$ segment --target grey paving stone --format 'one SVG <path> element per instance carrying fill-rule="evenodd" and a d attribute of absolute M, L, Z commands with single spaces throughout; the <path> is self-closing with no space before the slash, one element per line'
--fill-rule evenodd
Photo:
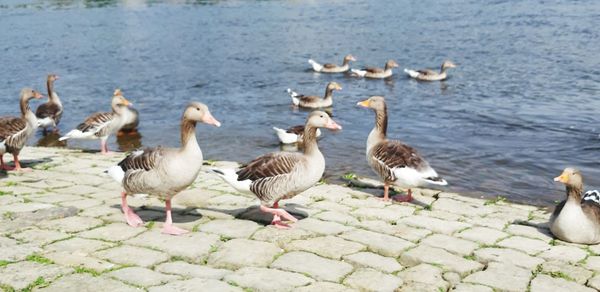
<path fill-rule="evenodd" d="M 408 284 L 413 283 L 418 283 L 423 284 L 433 290 L 440 291 L 445 291 L 451 286 L 448 282 L 443 279 L 442 275 L 442 271 L 440 268 L 427 264 L 421 264 L 411 267 L 399 273 L 398 276 L 404 280 L 404 282 Z"/>
<path fill-rule="evenodd" d="M 586 259 L 585 263 L 585 267 L 588 269 L 600 272 L 600 256 L 590 256 Z"/>
<path fill-rule="evenodd" d="M 511 234 L 538 239 L 548 243 L 553 239 L 553 237 L 548 229 L 544 228 L 538 228 L 530 226 L 520 225 L 515 224 L 511 224 L 504 230 Z"/>
<path fill-rule="evenodd" d="M 64 194 L 59 194 L 49 193 L 51 194 L 46 194 L 34 195 L 29 197 L 32 201 L 51 204 L 56 203 L 68 201 L 71 201 L 80 200 L 84 198 L 78 195 Z"/>
<path fill-rule="evenodd" d="M 212 279 L 202 279 L 196 278 L 192 279 L 172 282 L 161 286 L 152 287 L 147 290 L 150 292 L 170 292 L 174 291 L 197 292 L 213 291 L 226 292 L 240 292 L 244 291 L 241 288 L 229 285 L 229 284 L 224 282 Z"/>
<path fill-rule="evenodd" d="M 362 291 L 393 291 L 403 284 L 402 279 L 392 275 L 382 273 L 382 272 L 371 269 L 359 269 L 344 279 L 344 284 Z"/>
<path fill-rule="evenodd" d="M 266 267 L 274 260 L 275 256 L 281 253 L 282 251 L 277 245 L 267 242 L 256 241 L 245 239 L 234 239 L 228 241 L 224 244 L 215 252 L 209 256 L 208 263 L 212 266 L 219 268 L 233 269 L 233 270 L 248 266 L 261 267 Z"/>
<path fill-rule="evenodd" d="M 512 236 L 497 243 L 499 246 L 511 248 L 523 251 L 531 255 L 533 255 L 549 249 L 551 246 L 547 243 L 543 241 L 519 236 Z"/>
<path fill-rule="evenodd" d="M 63 252 L 68 252 L 75 253 L 75 252 L 87 254 L 91 253 L 98 250 L 103 249 L 113 246 L 115 244 L 102 241 L 75 237 L 70 239 L 55 242 L 44 247 L 44 249 L 48 251 Z"/>
<path fill-rule="evenodd" d="M 428 217 L 419 215 L 407 217 L 402 219 L 397 222 L 398 225 L 404 224 L 415 227 L 424 228 L 432 231 L 436 233 L 440 233 L 449 235 L 453 234 L 453 233 L 471 226 L 471 225 L 466 223 L 460 222 L 455 222 L 443 220 L 435 218 Z"/>
<path fill-rule="evenodd" d="M 24 242 L 33 242 L 37 244 L 42 245 L 46 244 L 69 237 L 69 235 L 63 232 L 52 230 L 44 230 L 33 227 L 19 233 L 15 233 L 10 236 L 14 238 Z"/>
<path fill-rule="evenodd" d="M 141 286 L 145 287 L 158 285 L 180 279 L 180 276 L 169 275 L 165 275 L 145 268 L 137 267 L 127 267 L 125 268 L 116 270 L 106 274 L 107 276 L 112 277 L 124 282 L 132 284 L 137 286 Z"/>
<path fill-rule="evenodd" d="M 134 265 L 144 267 L 149 267 L 169 259 L 169 256 L 165 253 L 140 247 L 129 246 L 127 245 L 120 246 L 100 251 L 92 254 L 97 257 L 115 263 L 123 265 Z"/>
<path fill-rule="evenodd" d="M 266 241 L 275 243 L 281 247 L 285 244 L 293 240 L 311 238 L 309 237 L 316 236 L 315 233 L 300 228 L 280 229 L 273 226 L 269 225 L 262 228 L 257 231 L 252 235 L 252 239 L 260 241 Z"/>
<path fill-rule="evenodd" d="M 71 206 L 76 208 L 82 210 L 92 207 L 97 206 L 104 204 L 105 203 L 101 201 L 96 199 L 91 199 L 87 198 L 85 199 L 70 201 L 68 201 L 59 203 L 59 205 L 67 207 Z"/>
<path fill-rule="evenodd" d="M 538 274 L 531 282 L 531 287 L 530 291 L 533 292 L 559 291 L 582 292 L 592 292 L 597 290 L 560 278 L 554 278 L 550 276 L 542 274 Z"/>
<path fill-rule="evenodd" d="M 473 274 L 469 275 L 463 279 L 463 282 L 489 286 L 495 289 L 503 291 L 526 291 L 531 274 L 529 270 L 505 263 L 501 263 L 491 262 L 485 271 L 480 271 Z"/>
<path fill-rule="evenodd" d="M 388 235 L 364 230 L 356 229 L 345 233 L 339 236 L 345 239 L 361 243 L 367 245 L 368 249 L 385 256 L 397 257 L 407 248 L 414 246 L 412 242 L 396 237 Z"/>
<path fill-rule="evenodd" d="M 471 217 L 476 216 L 481 216 L 489 214 L 493 212 L 493 209 L 487 207 L 479 203 L 475 203 L 455 200 L 450 198 L 440 198 L 432 204 L 432 210 L 441 210 L 446 211 L 452 213 L 463 215 Z"/>
<path fill-rule="evenodd" d="M 52 252 L 50 253 L 45 253 L 44 256 L 57 264 L 64 266 L 73 267 L 81 267 L 99 272 L 102 272 L 107 270 L 112 269 L 117 267 L 117 265 L 109 262 L 92 257 L 85 253 L 79 252 Z"/>
<path fill-rule="evenodd" d="M 336 222 L 342 224 L 355 224 L 359 222 L 358 219 L 347 214 L 335 211 L 326 211 L 319 213 L 312 217 L 325 221 L 334 222 Z"/>
<path fill-rule="evenodd" d="M 370 252 L 360 252 L 355 254 L 347 255 L 343 257 L 344 261 L 354 265 L 359 266 L 371 268 L 387 273 L 393 273 L 402 270 L 403 267 L 397 262 L 395 258 L 390 257 L 386 257 Z"/>
<path fill-rule="evenodd" d="M 98 219 L 86 217 L 78 216 L 74 216 L 72 217 L 62 218 L 48 221 L 44 221 L 38 224 L 39 227 L 43 229 L 49 229 L 61 231 L 70 233 L 83 231 L 95 227 L 102 225 L 103 221 Z"/>
<path fill-rule="evenodd" d="M 303 240 L 297 240 L 285 245 L 285 250 L 298 251 L 308 251 L 324 257 L 341 260 L 342 256 L 358 252 L 367 248 L 363 245 L 352 241 L 348 241 L 334 236 L 325 236 L 323 237 L 319 237 Z"/>
<path fill-rule="evenodd" d="M 69 273 L 71 269 L 52 264 L 41 264 L 36 262 L 22 261 L 23 262 L 12 263 L 0 268 L 0 284 L 7 285 L 15 289 L 20 290 L 26 288 L 29 284 L 34 282 L 39 277 L 43 278 L 46 281 L 51 281 L 62 274 Z"/>
<path fill-rule="evenodd" d="M 77 235 L 85 238 L 98 239 L 110 241 L 122 241 L 133 237 L 145 231 L 147 228 L 138 228 L 132 227 L 124 223 L 113 223 L 108 225 L 107 225 L 86 231 L 80 233 Z"/>
<path fill-rule="evenodd" d="M 460 283 L 454 287 L 453 292 L 493 292 L 495 291 L 491 288 L 487 286 L 475 284 L 465 283 Z"/>
<path fill-rule="evenodd" d="M 295 223 L 293 228 L 298 228 L 302 229 L 319 234 L 326 235 L 335 235 L 353 229 L 352 227 L 346 226 L 335 222 L 331 222 L 319 220 L 311 218 L 306 218 Z"/>
<path fill-rule="evenodd" d="M 225 277 L 225 281 L 235 283 L 241 287 L 249 288 L 256 291 L 289 291 L 295 287 L 304 286 L 314 282 L 314 280 L 301 274 L 273 269 L 252 267 L 246 267 L 236 271 L 235 273 L 230 274 Z"/>
<path fill-rule="evenodd" d="M 307 286 L 301 287 L 299 287 L 294 289 L 291 291 L 298 292 L 312 292 L 316 291 L 337 292 L 348 292 L 357 291 L 356 289 L 352 289 L 346 286 L 340 284 L 328 282 L 316 282 Z"/>
<path fill-rule="evenodd" d="M 220 269 L 206 266 L 191 264 L 181 261 L 177 261 L 175 262 L 169 262 L 158 265 L 155 270 L 162 273 L 179 275 L 187 277 L 198 278 L 202 278 L 220 280 L 229 274 L 233 272 L 225 269 Z"/>
<path fill-rule="evenodd" d="M 304 252 L 290 252 L 281 256 L 271 264 L 271 267 L 299 273 L 306 274 L 315 279 L 327 281 L 338 282 L 346 275 L 354 270 L 350 264 L 342 262 L 323 258 L 313 254 Z"/>
<path fill-rule="evenodd" d="M 581 284 L 585 284 L 587 280 L 591 278 L 594 273 L 579 266 L 570 265 L 564 262 L 556 261 L 551 261 L 549 262 L 544 262 L 542 265 L 542 272 L 550 274 L 563 274 L 567 276 L 577 283 Z"/>
<path fill-rule="evenodd" d="M 365 200 L 358 199 L 354 198 L 347 198 L 339 202 L 343 205 L 353 208 L 359 208 L 363 207 L 370 208 L 384 208 L 387 206 L 391 205 L 391 202 L 385 202 L 374 197 L 373 198 L 369 198 Z"/>
<path fill-rule="evenodd" d="M 318 185 L 307 190 L 300 195 L 310 198 L 312 201 L 326 200 L 334 202 L 338 202 L 352 197 L 349 193 L 353 192 L 353 190 L 349 188 L 337 185 L 330 185 L 324 184 L 322 185 Z"/>
<path fill-rule="evenodd" d="M 34 253 L 38 253 L 43 250 L 35 243 L 21 244 L 16 240 L 4 237 L 0 237 L 0 260 L 12 262 L 13 261 L 20 261 L 25 259 L 29 255 Z"/>
<path fill-rule="evenodd" d="M 221 235 L 230 238 L 248 238 L 257 230 L 262 226 L 254 222 L 246 220 L 213 220 L 209 222 L 200 226 L 200 231 Z"/>
<path fill-rule="evenodd" d="M 95 277 L 86 273 L 74 274 L 64 276 L 53 282 L 48 286 L 35 291 L 54 292 L 74 291 L 81 292 L 113 291 L 134 292 L 139 292 L 144 290 L 130 286 L 116 280 L 111 279 L 105 276 Z"/>
<path fill-rule="evenodd" d="M 430 247 L 425 245 L 421 245 L 402 254 L 400 261 L 403 265 L 409 266 L 413 266 L 424 263 L 439 265 L 447 270 L 456 272 L 463 276 L 482 269 L 483 265 L 475 261 L 465 259 L 447 252 L 446 250 Z"/>
<path fill-rule="evenodd" d="M 327 211 L 332 211 L 344 214 L 349 213 L 352 209 L 351 207 L 337 203 L 323 200 L 324 201 L 321 201 L 315 202 L 309 205 L 311 208 L 315 209 L 319 209 Z"/>
<path fill-rule="evenodd" d="M 587 283 L 589 286 L 597 290 L 600 290 L 600 275 L 598 275 L 590 279 Z"/>
<path fill-rule="evenodd" d="M 538 255 L 538 256 L 547 260 L 553 260 L 574 263 L 578 262 L 586 258 L 588 254 L 586 251 L 580 248 L 571 246 L 553 246 L 547 250 Z"/>
<path fill-rule="evenodd" d="M 404 225 L 392 225 L 386 222 L 377 220 L 367 220 L 359 222 L 356 226 L 372 231 L 377 232 L 383 233 L 391 235 L 414 242 L 416 242 L 427 236 L 431 234 L 432 232 L 426 229 L 416 228 Z"/>
<path fill-rule="evenodd" d="M 218 247 L 221 243 L 218 235 L 204 233 L 192 232 L 179 236 L 169 236 L 161 233 L 158 228 L 143 233 L 126 241 L 127 244 L 146 247 L 163 251 L 172 256 L 182 257 L 194 262 L 199 262 L 205 260 L 211 250 L 212 249 Z"/>
<path fill-rule="evenodd" d="M 530 256 L 522 252 L 510 249 L 500 248 L 484 248 L 475 251 L 474 254 L 477 260 L 483 263 L 495 262 L 499 262 L 513 265 L 531 270 L 544 261 L 543 259 L 538 258 Z"/>
<path fill-rule="evenodd" d="M 55 206 L 51 204 L 37 203 L 32 202 L 30 203 L 15 203 L 13 204 L 0 206 L 0 214 L 3 214 L 7 212 L 15 213 L 30 212 L 38 211 L 38 210 L 50 208 L 55 207 Z M 8 190 L 4 190 L 2 191 L 6 191 Z"/>
<path fill-rule="evenodd" d="M 484 244 L 490 245 L 495 243 L 499 240 L 508 236 L 510 236 L 506 233 L 495 229 L 484 227 L 475 227 L 462 231 L 455 236 Z"/>
<path fill-rule="evenodd" d="M 435 234 L 421 240 L 420 244 L 425 244 L 434 247 L 441 248 L 452 253 L 460 255 L 468 255 L 472 253 L 479 245 L 471 241 L 466 240 L 457 238 L 451 236 L 440 234 Z"/>
<path fill-rule="evenodd" d="M 395 222 L 402 218 L 413 214 L 415 209 L 413 207 L 403 206 L 390 206 L 383 208 L 379 208 L 361 207 L 349 213 L 361 220 L 382 220 L 388 222 Z"/>

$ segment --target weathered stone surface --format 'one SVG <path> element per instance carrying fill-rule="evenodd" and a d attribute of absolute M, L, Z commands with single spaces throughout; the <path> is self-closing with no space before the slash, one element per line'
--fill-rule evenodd
<path fill-rule="evenodd" d="M 0 260 L 12 262 L 13 261 L 20 261 L 25 259 L 28 255 L 41 252 L 43 250 L 37 245 L 32 243 L 26 244 L 20 244 L 16 240 L 4 237 L 0 237 Z"/>
<path fill-rule="evenodd" d="M 102 201 L 95 199 L 89 199 L 84 199 L 72 201 L 68 201 L 59 203 L 59 205 L 66 207 L 74 207 L 81 210 L 91 207 L 96 206 L 102 205 L 103 203 Z"/>
<path fill-rule="evenodd" d="M 443 279 L 447 281 L 450 285 L 450 286 L 454 286 L 461 282 L 461 277 L 458 273 L 452 272 L 445 272 L 442 276 Z"/>
<path fill-rule="evenodd" d="M 97 250 L 104 249 L 113 246 L 114 244 L 97 240 L 79 238 L 75 237 L 70 239 L 65 240 L 56 242 L 46 246 L 45 248 L 47 251 L 66 252 L 88 254 L 93 252 Z"/>
<path fill-rule="evenodd" d="M 19 240 L 25 242 L 34 242 L 41 245 L 47 244 L 59 240 L 64 239 L 71 236 L 63 232 L 52 230 L 46 230 L 35 228 L 31 228 L 19 233 L 12 234 L 11 237 Z"/>
<path fill-rule="evenodd" d="M 29 284 L 34 282 L 39 276 L 47 281 L 50 281 L 62 274 L 70 272 L 71 269 L 52 264 L 40 264 L 35 262 L 23 261 L 17 263 L 9 264 L 3 267 L 0 267 L 0 284 L 7 285 L 19 290 L 26 288 Z"/>
<path fill-rule="evenodd" d="M 362 207 L 355 210 L 350 213 L 361 220 L 382 220 L 388 222 L 394 222 L 402 218 L 410 215 L 414 213 L 414 208 L 406 206 L 399 206 L 392 208 L 390 208 L 394 206 L 389 206 L 385 208 L 374 208 Z"/>
<path fill-rule="evenodd" d="M 419 243 L 424 244 L 434 247 L 441 248 L 452 253 L 460 255 L 469 255 L 479 246 L 475 243 L 464 239 L 459 239 L 454 237 L 441 234 L 435 234 L 424 239 Z"/>
<path fill-rule="evenodd" d="M 359 252 L 359 253 L 348 255 L 343 257 L 344 261 L 354 265 L 359 266 L 371 268 L 387 273 L 393 273 L 402 269 L 402 267 L 395 259 L 390 257 L 386 257 L 370 252 Z"/>
<path fill-rule="evenodd" d="M 38 291 L 51 292 L 61 292 L 68 291 L 87 292 L 108 291 L 139 292 L 144 290 L 137 288 L 125 284 L 116 280 L 110 279 L 104 276 L 96 277 L 89 274 L 72 274 L 62 277 L 55 281 L 47 287 L 39 289 Z"/>
<path fill-rule="evenodd" d="M 293 240 L 304 239 L 314 236 L 314 233 L 300 228 L 280 229 L 270 225 L 262 228 L 257 231 L 252 235 L 252 239 L 260 241 L 266 241 L 275 243 L 281 247 L 285 244 Z"/>
<path fill-rule="evenodd" d="M 324 237 L 319 237 L 303 240 L 297 240 L 285 245 L 285 249 L 287 250 L 306 251 L 311 252 L 324 257 L 340 260 L 345 255 L 351 254 L 365 249 L 364 245 L 354 242 L 345 240 L 338 237 L 330 236 L 326 236 Z"/>
<path fill-rule="evenodd" d="M 126 241 L 127 244 L 146 247 L 163 251 L 172 256 L 177 256 L 186 258 L 192 261 L 197 262 L 204 260 L 212 248 L 218 247 L 221 243 L 218 235 L 202 233 L 192 232 L 179 236 L 167 236 L 161 233 L 159 229 L 153 229 L 153 230 L 146 232 Z"/>
<path fill-rule="evenodd" d="M 474 284 L 464 283 L 460 283 L 454 287 L 453 292 L 493 292 L 495 291 L 491 288 L 486 286 Z"/>
<path fill-rule="evenodd" d="M 446 291 L 450 287 L 449 283 L 445 281 L 442 277 L 442 271 L 440 268 L 427 264 L 420 264 L 413 267 L 407 269 L 399 273 L 398 276 L 404 280 L 404 282 L 408 284 L 413 283 L 418 283 L 423 284 L 428 287 L 432 290 L 441 291 Z"/>
<path fill-rule="evenodd" d="M 418 241 L 433 232 L 425 229 L 415 228 L 404 225 L 393 225 L 388 223 L 384 221 L 376 220 L 367 220 L 358 222 L 355 226 L 372 231 L 391 235 L 414 242 Z"/>
<path fill-rule="evenodd" d="M 563 262 L 557 261 L 550 262 L 544 262 L 542 265 L 542 270 L 544 273 L 555 274 L 563 274 L 567 276 L 576 282 L 580 284 L 585 284 L 587 280 L 593 276 L 593 272 L 585 269 L 581 267 L 577 266 L 570 265 Z"/>
<path fill-rule="evenodd" d="M 30 212 L 38 211 L 38 210 L 50 208 L 55 207 L 55 206 L 50 204 L 36 203 L 15 203 L 13 204 L 0 206 L 0 214 L 3 214 L 7 212 L 15 213 Z"/>
<path fill-rule="evenodd" d="M 335 211 L 324 211 L 314 216 L 314 218 L 316 218 L 324 221 L 335 222 L 342 224 L 355 224 L 359 222 L 356 218 L 346 214 Z"/>
<path fill-rule="evenodd" d="M 252 289 L 256 291 L 288 291 L 295 287 L 304 286 L 314 282 L 314 280 L 301 274 L 273 269 L 251 267 L 247 267 L 236 271 L 235 273 L 227 275 L 224 279 L 228 282 L 232 282 L 241 287 L 244 287 Z"/>
<path fill-rule="evenodd" d="M 314 209 L 319 209 L 327 211 L 334 211 L 340 213 L 345 214 L 349 213 L 352 209 L 351 207 L 337 203 L 329 201 L 320 201 L 310 204 L 310 207 Z"/>
<path fill-rule="evenodd" d="M 580 292 L 592 292 L 596 290 L 564 279 L 558 278 L 554 278 L 550 276 L 542 274 L 538 274 L 531 282 L 531 287 L 530 291 L 533 292 L 559 291 Z"/>
<path fill-rule="evenodd" d="M 180 277 L 172 275 L 165 275 L 145 268 L 135 267 L 126 267 L 128 268 L 119 269 L 111 272 L 106 275 L 117 279 L 124 282 L 132 284 L 138 286 L 143 286 L 145 287 L 158 285 L 179 279 Z"/>
<path fill-rule="evenodd" d="M 107 260 L 114 263 L 125 265 L 134 265 L 144 267 L 152 266 L 158 263 L 163 262 L 169 259 L 168 255 L 164 253 L 144 248 L 125 245 L 124 245 L 104 250 L 94 253 L 96 257 Z"/>
<path fill-rule="evenodd" d="M 458 237 L 477 242 L 490 245 L 495 243 L 499 240 L 508 236 L 508 234 L 504 232 L 495 229 L 484 227 L 474 227 L 463 231 L 457 234 Z"/>
<path fill-rule="evenodd" d="M 600 290 L 600 275 L 599 275 L 590 279 L 587 283 L 589 286 L 597 290 Z"/>
<path fill-rule="evenodd" d="M 98 219 L 86 217 L 74 216 L 70 217 L 41 222 L 38 226 L 44 229 L 51 229 L 70 233 L 74 232 L 78 232 L 102 225 L 103 221 Z"/>
<path fill-rule="evenodd" d="M 513 236 L 498 242 L 499 246 L 511 248 L 523 251 L 531 255 L 533 255 L 546 250 L 550 249 L 551 246 L 547 243 L 540 240 L 517 236 Z"/>
<path fill-rule="evenodd" d="M 298 228 L 313 232 L 318 234 L 327 235 L 335 235 L 353 229 L 353 228 L 334 222 L 329 222 L 310 218 L 306 218 L 295 223 L 293 228 Z"/>
<path fill-rule="evenodd" d="M 224 278 L 228 274 L 232 273 L 232 271 L 224 269 L 219 269 L 206 266 L 197 265 L 191 264 L 181 261 L 177 261 L 175 262 L 170 262 L 161 264 L 156 267 L 155 270 L 162 273 L 179 275 L 187 277 L 200 278 L 212 279 L 219 280 Z"/>
<path fill-rule="evenodd" d="M 257 230 L 261 227 L 261 226 L 254 222 L 246 220 L 214 220 L 200 226 L 200 231 L 216 234 L 230 238 L 248 238 Z"/>
<path fill-rule="evenodd" d="M 350 275 L 344 280 L 344 284 L 362 291 L 393 291 L 397 288 L 403 283 L 401 279 L 395 276 L 387 274 L 371 269 L 359 269 Z"/>
<path fill-rule="evenodd" d="M 297 292 L 312 292 L 316 291 L 331 292 L 352 292 L 357 290 L 349 288 L 348 287 L 343 285 L 329 282 L 316 282 L 314 283 L 304 287 L 299 287 L 292 290 L 292 291 Z"/>
<path fill-rule="evenodd" d="M 585 262 L 585 267 L 592 270 L 600 272 L 600 256 L 591 256 L 587 258 Z"/>
<path fill-rule="evenodd" d="M 215 252 L 211 254 L 208 260 L 209 264 L 217 268 L 237 269 L 250 266 L 257 267 L 265 267 L 269 265 L 278 254 L 283 251 L 276 245 L 272 243 L 256 241 L 245 239 L 233 239 L 224 244 Z"/>
<path fill-rule="evenodd" d="M 465 259 L 447 252 L 446 250 L 430 247 L 425 245 L 421 245 L 402 254 L 400 261 L 403 265 L 410 266 L 414 266 L 423 263 L 433 264 L 442 266 L 444 269 L 456 272 L 464 276 L 465 275 L 481 269 L 484 266 L 477 262 Z"/>
<path fill-rule="evenodd" d="M 369 198 L 365 200 L 358 199 L 354 198 L 347 198 L 340 202 L 342 204 L 348 206 L 352 208 L 359 208 L 363 207 L 370 208 L 384 208 L 392 204 L 389 202 L 385 202 L 376 198 L 372 197 L 374 198 Z"/>
<path fill-rule="evenodd" d="M 299 273 L 306 274 L 317 280 L 322 280 L 326 281 L 339 282 L 342 278 L 353 270 L 352 266 L 347 263 L 323 258 L 313 254 L 304 252 L 290 252 L 281 256 L 271 264 L 271 267 Z"/>
<path fill-rule="evenodd" d="M 48 258 L 56 263 L 64 266 L 75 267 L 81 267 L 99 272 L 115 268 L 117 265 L 106 261 L 91 257 L 87 254 L 82 252 L 53 252 L 51 253 L 44 254 L 44 257 Z"/>
<path fill-rule="evenodd" d="M 538 228 L 530 226 L 520 225 L 515 224 L 511 224 L 504 230 L 511 234 L 516 235 L 538 239 L 548 243 L 553 239 L 553 237 L 549 230 L 544 228 Z"/>
<path fill-rule="evenodd" d="M 522 252 L 510 249 L 494 248 L 484 248 L 474 252 L 477 260 L 483 263 L 495 262 L 499 262 L 509 264 L 528 269 L 534 269 L 538 265 L 545 261 L 542 259 L 530 256 Z"/>
<path fill-rule="evenodd" d="M 492 208 L 488 208 L 480 203 L 474 203 L 462 201 L 455 200 L 450 198 L 440 198 L 432 204 L 432 209 L 437 210 L 441 210 L 446 211 L 452 213 L 463 215 L 471 217 L 474 216 L 481 216 L 489 214 L 493 212 Z"/>
<path fill-rule="evenodd" d="M 464 278 L 463 282 L 478 284 L 489 286 L 502 291 L 525 291 L 527 288 L 531 274 L 529 270 L 508 264 L 502 263 L 491 262 L 485 271 L 479 271 Z"/>
<path fill-rule="evenodd" d="M 184 291 L 208 291 L 231 292 L 242 292 L 244 291 L 240 288 L 232 286 L 224 282 L 212 279 L 202 279 L 197 278 L 193 279 L 173 282 L 160 286 L 151 287 L 147 290 L 150 292 L 161 292 Z"/>
<path fill-rule="evenodd" d="M 551 248 L 538 255 L 547 260 L 551 260 L 562 261 L 566 262 L 575 263 L 580 261 L 587 257 L 587 252 L 582 249 L 576 247 L 570 246 L 552 246 Z"/>
<path fill-rule="evenodd" d="M 405 224 L 415 227 L 424 228 L 430 230 L 434 232 L 439 233 L 450 235 L 453 233 L 471 226 L 470 224 L 459 222 L 455 222 L 443 220 L 435 218 L 428 217 L 420 215 L 407 217 L 402 219 L 397 222 L 398 225 Z"/>
<path fill-rule="evenodd" d="M 397 257 L 407 248 L 414 246 L 412 242 L 396 237 L 364 230 L 356 229 L 345 233 L 339 236 L 345 239 L 365 244 L 371 250 L 385 256 Z"/>
<path fill-rule="evenodd" d="M 100 227 L 80 233 L 77 235 L 85 238 L 98 239 L 110 241 L 122 241 L 128 239 L 137 235 L 145 231 L 145 228 L 134 228 L 124 223 L 115 223 Z"/>

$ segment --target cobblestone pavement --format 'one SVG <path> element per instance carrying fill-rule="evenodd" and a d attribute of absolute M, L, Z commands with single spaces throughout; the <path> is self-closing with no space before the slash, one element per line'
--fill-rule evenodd
<path fill-rule="evenodd" d="M 145 227 L 133 228 L 125 224 L 119 205 L 120 186 L 104 174 L 103 170 L 123 157 L 121 153 L 109 158 L 96 154 L 72 150 L 27 147 L 21 155 L 25 163 L 34 168 L 29 174 L 0 173 L 0 286 L 5 290 L 86 291 L 350 291 L 593 291 L 600 288 L 600 246 L 575 245 L 553 239 L 547 228 L 548 213 L 538 207 L 512 204 L 501 200 L 487 201 L 439 191 L 417 190 L 414 203 L 391 204 L 377 200 L 373 195 L 382 191 L 321 184 L 284 203 L 286 209 L 302 219 L 289 230 L 280 230 L 263 224 L 271 220 L 258 212 L 256 198 L 238 194 L 214 175 L 203 172 L 191 188 L 179 194 L 174 201 L 174 223 L 192 232 L 180 237 L 162 235 L 160 230 L 164 216 L 164 203 L 154 198 L 130 198 L 130 204 L 146 222 Z M 215 162 L 219 167 L 233 167 L 235 163 Z"/>

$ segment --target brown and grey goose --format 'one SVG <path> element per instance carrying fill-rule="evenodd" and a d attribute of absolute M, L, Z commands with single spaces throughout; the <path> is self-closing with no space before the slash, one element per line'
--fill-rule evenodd
<path fill-rule="evenodd" d="M 256 195 L 261 202 L 260 210 L 273 215 L 272 224 L 279 228 L 288 228 L 289 226 L 281 220 L 297 221 L 297 219 L 278 206 L 280 200 L 291 198 L 316 184 L 321 178 L 325 169 L 325 160 L 318 147 L 316 136 L 317 129 L 322 127 L 334 130 L 340 130 L 341 126 L 331 119 L 327 113 L 320 111 L 315 111 L 310 113 L 307 119 L 304 132 L 304 152 L 278 152 L 266 154 L 255 159 L 239 170 L 229 169 L 212 169 L 215 173 L 237 190 L 243 193 Z"/>
<path fill-rule="evenodd" d="M 48 101 L 37 108 L 36 112 L 36 116 L 38 120 L 39 127 L 43 128 L 44 133 L 46 133 L 48 128 L 54 128 L 54 131 L 57 132 L 57 127 L 59 123 L 63 113 L 63 106 L 60 99 L 58 95 L 54 90 L 54 82 L 59 79 L 59 76 L 55 74 L 49 74 L 47 77 L 47 81 Z"/>
<path fill-rule="evenodd" d="M 220 123 L 212 116 L 207 106 L 198 102 L 192 102 L 185 108 L 181 121 L 181 148 L 167 148 L 159 147 L 136 151 L 132 153 L 116 165 L 107 170 L 108 174 L 123 186 L 124 190 L 121 195 L 122 199 L 122 210 L 129 225 L 135 227 L 140 226 L 144 223 L 127 204 L 127 195 L 146 194 L 165 200 L 166 210 L 166 220 L 163 227 L 162 232 L 167 234 L 178 235 L 188 232 L 172 225 L 171 204 L 171 199 L 177 194 L 189 186 L 196 178 L 201 168 L 203 161 L 203 155 L 196 138 L 196 127 L 197 121 L 219 127 Z"/>
<path fill-rule="evenodd" d="M 569 242 L 583 244 L 595 244 L 600 243 L 600 192 L 596 190 L 591 190 L 583 193 L 583 179 L 580 171 L 574 168 L 566 168 L 560 176 L 553 179 L 566 185 L 566 199 L 557 205 L 549 221 L 551 232 L 559 239 Z"/>
<path fill-rule="evenodd" d="M 21 150 L 25 145 L 27 141 L 34 133 L 38 126 L 38 122 L 36 116 L 30 109 L 29 102 L 32 99 L 39 99 L 43 97 L 40 93 L 30 88 L 23 88 L 20 93 L 20 105 L 21 117 L 14 117 L 8 116 L 0 117 L 0 168 L 4 170 L 30 170 L 27 168 L 22 168 L 19 161 L 18 156 Z M 10 153 L 13 155 L 15 167 L 13 168 L 6 165 L 3 160 L 3 155 L 6 153 Z"/>
<path fill-rule="evenodd" d="M 309 59 L 307 63 L 311 64 L 312 68 L 315 72 L 328 73 L 341 73 L 349 71 L 350 69 L 349 63 L 352 61 L 356 61 L 356 59 L 351 55 L 349 54 L 344 57 L 342 65 L 340 66 L 336 64 L 328 63 L 324 64 L 320 64 L 313 60 L 314 59 Z"/>
<path fill-rule="evenodd" d="M 82 123 L 78 125 L 76 129 L 72 130 L 68 133 L 59 139 L 59 141 L 70 139 L 101 139 L 101 154 L 110 154 L 107 144 L 107 140 L 110 135 L 116 133 L 126 122 L 125 118 L 126 108 L 131 104 L 122 94 L 121 90 L 115 90 L 114 94 L 111 101 L 112 112 L 95 113 L 91 115 Z"/>
<path fill-rule="evenodd" d="M 362 69 L 352 69 L 351 71 L 359 77 L 364 77 L 368 78 L 381 79 L 390 77 L 393 73 L 393 68 L 400 66 L 393 60 L 388 60 L 386 63 L 384 68 L 371 67 L 367 67 Z"/>
<path fill-rule="evenodd" d="M 414 70 L 408 69 L 403 70 L 411 77 L 418 80 L 423 81 L 440 81 L 444 80 L 448 77 L 447 70 L 451 68 L 455 68 L 456 66 L 452 61 L 446 60 L 442 64 L 439 72 L 429 69 Z"/>
<path fill-rule="evenodd" d="M 305 126 L 303 125 L 297 125 L 287 129 L 287 130 L 276 127 L 273 127 L 281 143 L 286 144 L 303 143 L 303 137 Z M 320 137 L 322 133 L 318 128 L 315 136 Z"/>
<path fill-rule="evenodd" d="M 326 87 L 326 89 L 324 97 L 305 95 L 299 94 L 293 91 L 289 87 L 287 90 L 292 99 L 293 104 L 300 107 L 307 108 L 318 108 L 331 107 L 333 103 L 333 91 L 338 90 L 342 90 L 341 85 L 336 82 L 329 82 Z"/>
<path fill-rule="evenodd" d="M 444 179 L 440 178 L 436 172 L 422 156 L 413 148 L 399 141 L 391 140 L 387 139 L 387 128 L 388 122 L 387 109 L 384 97 L 378 96 L 373 96 L 368 99 L 358 103 L 359 106 L 373 109 L 375 113 L 375 125 L 368 137 L 366 145 L 366 156 L 368 163 L 384 182 L 384 200 L 389 200 L 388 192 L 390 184 L 409 189 L 407 197 L 394 197 L 393 199 L 400 201 L 412 201 L 412 195 L 411 188 L 416 187 L 430 185 L 446 185 L 447 183 Z"/>
<path fill-rule="evenodd" d="M 125 120 L 125 124 L 121 128 L 118 133 L 118 135 L 127 134 L 134 134 L 137 132 L 137 128 L 139 124 L 139 112 L 130 105 L 124 108 L 123 119 Z M 121 89 L 117 89 L 114 94 L 115 95 L 119 94 L 122 95 Z"/>

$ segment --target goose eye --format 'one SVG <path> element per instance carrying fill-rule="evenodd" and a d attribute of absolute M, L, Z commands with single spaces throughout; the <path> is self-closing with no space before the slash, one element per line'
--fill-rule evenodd
<path fill-rule="evenodd" d="M 199 107 L 195 108 L 199 111 L 200 111 L 200 108 Z"/>

